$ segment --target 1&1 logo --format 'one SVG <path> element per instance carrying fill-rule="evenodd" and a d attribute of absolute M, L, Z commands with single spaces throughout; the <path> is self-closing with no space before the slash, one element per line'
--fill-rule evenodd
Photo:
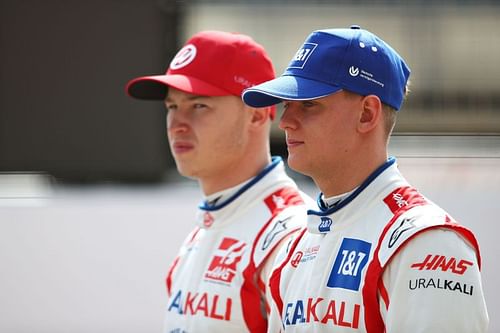
<path fill-rule="evenodd" d="M 321 217 L 321 221 L 318 227 L 319 232 L 323 233 L 324 232 L 330 232 L 331 230 L 331 226 L 333 222 L 331 218 L 327 217 Z"/>
<path fill-rule="evenodd" d="M 319 44 L 313 43 L 304 43 L 302 47 L 297 51 L 295 55 L 292 59 L 288 67 L 289 68 L 296 68 L 300 69 L 304 68 L 305 65 L 307 61 L 318 45 Z"/>
<path fill-rule="evenodd" d="M 358 239 L 344 238 L 338 252 L 326 286 L 333 288 L 341 288 L 358 291 L 361 280 L 362 271 L 368 261 L 371 247 L 370 243 Z"/>

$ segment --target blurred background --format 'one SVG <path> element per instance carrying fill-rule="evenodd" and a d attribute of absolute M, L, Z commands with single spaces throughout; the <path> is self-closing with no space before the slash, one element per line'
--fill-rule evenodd
<path fill-rule="evenodd" d="M 165 134 L 165 115 L 162 103 L 132 100 L 124 92 L 125 83 L 133 77 L 164 72 L 177 49 L 196 31 L 210 29 L 247 33 L 266 48 L 279 75 L 309 33 L 314 30 L 357 24 L 376 33 L 398 50 L 412 68 L 411 93 L 400 114 L 390 147 L 408 180 L 462 223 L 475 231 L 482 248 L 484 285 L 491 319 L 490 332 L 500 332 L 500 268 L 495 256 L 500 250 L 496 236 L 500 228 L 496 225 L 500 211 L 500 65 L 500 2 L 491 0 L 393 1 L 286 1 L 280 0 L 252 1 L 86 0 L 0 0 L 0 332 L 161 332 L 165 299 L 164 276 L 183 238 L 193 225 L 194 210 L 201 196 L 196 183 L 177 176 Z M 275 126 L 272 135 L 272 153 L 287 158 L 282 133 Z M 316 190 L 308 178 L 291 173 L 306 191 L 315 197 Z"/>

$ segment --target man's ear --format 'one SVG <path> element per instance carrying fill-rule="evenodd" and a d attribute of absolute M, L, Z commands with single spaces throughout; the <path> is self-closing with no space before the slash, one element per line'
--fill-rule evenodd
<path fill-rule="evenodd" d="M 358 125 L 358 131 L 361 133 L 367 133 L 373 130 L 378 125 L 382 118 L 382 104 L 380 100 L 377 96 L 373 95 L 368 95 L 362 98 L 362 111 L 360 114 Z"/>
<path fill-rule="evenodd" d="M 271 107 L 257 108 L 246 106 L 249 110 L 247 110 L 251 112 L 251 124 L 255 125 L 256 126 L 261 126 L 267 124 L 270 118 Z"/>

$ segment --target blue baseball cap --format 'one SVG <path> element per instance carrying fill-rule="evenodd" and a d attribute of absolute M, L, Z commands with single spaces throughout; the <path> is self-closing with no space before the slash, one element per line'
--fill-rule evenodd
<path fill-rule="evenodd" d="M 379 97 L 381 101 L 397 110 L 401 107 L 405 93 L 405 89 L 410 73 L 410 69 L 400 55 L 390 46 L 374 34 L 357 26 L 351 26 L 351 28 L 318 30 L 311 33 L 291 61 L 282 76 L 244 90 L 242 96 L 244 102 L 253 107 L 263 107 L 273 105 L 285 100 L 308 100 L 324 97 L 343 89 L 364 96 L 373 94 Z"/>

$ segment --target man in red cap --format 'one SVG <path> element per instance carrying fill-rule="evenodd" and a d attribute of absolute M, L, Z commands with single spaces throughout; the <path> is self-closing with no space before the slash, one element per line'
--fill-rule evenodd
<path fill-rule="evenodd" d="M 214 31 L 206 31 L 193 35 L 174 57 L 165 75 L 140 77 L 129 82 L 126 89 L 130 96 L 141 99 L 164 100 L 167 111 L 167 132 L 171 150 L 179 172 L 183 175 L 198 180 L 205 197 L 198 209 L 198 224 L 186 239 L 168 273 L 167 280 L 168 297 L 164 332 L 266 332 L 268 305 L 266 301 L 266 284 L 276 249 L 305 219 L 305 200 L 310 200 L 299 192 L 295 183 L 286 175 L 281 157 L 270 157 L 269 140 L 270 125 L 275 113 L 274 107 L 255 108 L 244 105 L 239 97 L 244 89 L 274 78 L 273 66 L 262 46 L 245 35 Z M 184 221 L 171 221 L 178 224 Z"/>

